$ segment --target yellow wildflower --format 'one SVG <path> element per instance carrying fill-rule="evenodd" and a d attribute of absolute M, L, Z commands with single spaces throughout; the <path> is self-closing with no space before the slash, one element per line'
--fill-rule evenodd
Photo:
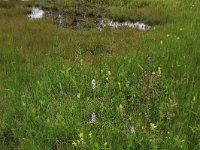
<path fill-rule="evenodd" d="M 74 141 L 72 141 L 72 145 L 75 146 L 77 146 L 77 143 Z"/>
<path fill-rule="evenodd" d="M 158 67 L 158 75 L 160 75 L 161 77 L 162 72 L 161 71 L 161 67 Z"/>
<path fill-rule="evenodd" d="M 83 138 L 83 133 L 80 133 L 79 136 L 81 138 Z"/>
<path fill-rule="evenodd" d="M 156 129 L 157 127 L 154 123 L 150 123 L 150 126 L 152 130 Z"/>
<path fill-rule="evenodd" d="M 50 119 L 48 117 L 47 119 L 47 123 L 50 123 Z"/>
<path fill-rule="evenodd" d="M 108 75 L 110 76 L 111 75 L 111 71 L 108 71 Z"/>
<path fill-rule="evenodd" d="M 89 135 L 89 138 L 92 138 L 92 133 L 90 131 Z"/>
<path fill-rule="evenodd" d="M 80 140 L 83 141 L 83 133 L 80 133 L 79 136 Z"/>
<path fill-rule="evenodd" d="M 25 107 L 26 105 L 26 103 L 24 102 L 22 102 L 22 106 Z"/>
<path fill-rule="evenodd" d="M 83 59 L 81 59 L 80 62 L 81 65 L 83 65 Z"/>
<path fill-rule="evenodd" d="M 123 105 L 121 103 L 119 106 L 120 111 L 121 110 L 123 110 Z"/>
<path fill-rule="evenodd" d="M 118 85 L 121 90 L 121 84 L 122 83 L 118 82 Z"/>
<path fill-rule="evenodd" d="M 80 142 L 81 141 L 77 140 L 77 143 L 80 144 Z"/>
<path fill-rule="evenodd" d="M 117 111 L 122 115 L 123 115 L 124 109 L 123 105 L 121 104 L 117 107 Z"/>

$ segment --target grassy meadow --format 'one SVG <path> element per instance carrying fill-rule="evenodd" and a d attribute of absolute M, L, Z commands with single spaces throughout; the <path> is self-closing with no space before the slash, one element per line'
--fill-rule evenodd
<path fill-rule="evenodd" d="M 6 1 L 0 0 L 0 150 L 71 150 L 75 149 L 98 150 L 126 150 L 142 149 L 200 150 L 200 27 L 200 0 L 194 0 L 73 0 L 42 0 L 26 1 L 14 0 Z M 57 11 L 61 9 L 66 13 L 76 16 L 81 15 L 96 17 L 106 17 L 118 21 L 141 21 L 151 26 L 150 30 L 144 31 L 124 27 L 116 29 L 106 28 L 101 32 L 94 27 L 88 28 L 60 28 L 49 18 L 34 20 L 28 20 L 26 15 L 28 10 L 22 7 L 38 6 L 44 9 Z"/>

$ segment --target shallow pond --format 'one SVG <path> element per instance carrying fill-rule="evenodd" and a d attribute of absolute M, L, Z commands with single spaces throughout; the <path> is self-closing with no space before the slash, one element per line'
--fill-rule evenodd
<path fill-rule="evenodd" d="M 126 27 L 141 30 L 149 30 L 150 28 L 150 26 L 145 24 L 141 22 L 137 22 L 125 21 L 123 22 L 115 21 L 105 18 L 101 18 L 84 16 L 79 15 L 79 16 L 74 15 L 66 14 L 62 12 L 45 11 L 41 9 L 36 7 L 32 7 L 30 13 L 26 15 L 30 20 L 39 19 L 46 17 L 52 18 L 56 25 L 66 28 L 68 27 L 75 28 L 81 28 L 79 27 L 88 28 L 96 28 L 100 31 L 104 31 L 102 30 L 106 28 L 111 28 L 115 29 L 123 27 Z"/>

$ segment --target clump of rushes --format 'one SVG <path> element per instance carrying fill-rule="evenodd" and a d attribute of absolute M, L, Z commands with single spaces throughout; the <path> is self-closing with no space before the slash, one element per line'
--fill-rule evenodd
<path fill-rule="evenodd" d="M 156 99 L 158 96 L 158 77 L 162 76 L 161 75 L 161 69 L 162 68 L 158 67 L 158 71 L 152 71 L 151 67 L 152 65 L 152 60 L 150 56 L 148 56 L 147 59 L 147 65 L 146 70 L 143 70 L 143 67 L 142 70 L 143 72 L 141 76 L 141 87 L 142 85 L 140 93 L 141 98 L 143 98 L 145 100 L 149 100 Z"/>

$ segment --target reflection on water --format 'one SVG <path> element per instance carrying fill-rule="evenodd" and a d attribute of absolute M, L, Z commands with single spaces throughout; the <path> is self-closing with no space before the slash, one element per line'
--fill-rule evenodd
<path fill-rule="evenodd" d="M 66 14 L 61 14 L 57 12 L 46 11 L 46 17 L 51 17 L 58 26 L 65 27 L 79 28 L 82 27 L 84 28 L 89 27 L 95 27 L 100 31 L 101 31 L 105 28 L 110 28 L 117 29 L 121 27 L 126 27 L 141 30 L 149 30 L 150 28 L 150 26 L 145 24 L 141 22 L 132 22 L 128 21 L 122 22 L 115 21 L 105 18 L 100 18 L 81 16 L 77 16 Z M 44 17 L 45 11 L 41 9 L 36 7 L 32 7 L 31 9 L 31 13 L 29 15 L 28 13 L 28 18 L 32 19 L 31 20 L 35 19 L 39 19 Z"/>
<path fill-rule="evenodd" d="M 150 29 L 150 26 L 149 26 L 145 24 L 140 22 L 136 22 L 134 23 L 129 21 L 121 22 L 115 22 L 111 20 L 107 19 L 102 19 L 100 23 L 100 26 L 98 27 L 100 31 L 104 28 L 107 27 L 114 28 L 116 29 L 120 27 L 126 27 L 142 30 L 146 30 Z"/>
<path fill-rule="evenodd" d="M 31 13 L 27 15 L 29 17 L 27 18 L 34 19 L 38 19 L 43 18 L 43 17 L 45 13 L 42 9 L 36 7 L 32 7 L 31 9 Z"/>

